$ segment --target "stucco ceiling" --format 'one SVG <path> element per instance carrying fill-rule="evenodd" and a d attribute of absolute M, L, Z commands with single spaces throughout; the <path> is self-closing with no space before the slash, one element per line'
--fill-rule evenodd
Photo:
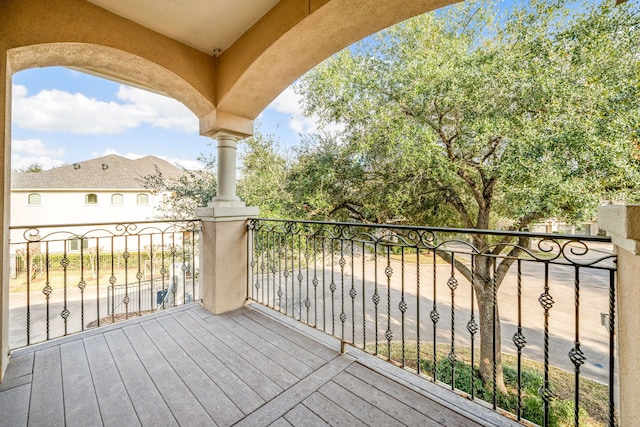
<path fill-rule="evenodd" d="M 225 50 L 243 33 L 262 17 L 269 10 L 280 0 L 125 0 L 86 0 L 96 5 L 208 54 L 213 54 L 215 49 Z"/>

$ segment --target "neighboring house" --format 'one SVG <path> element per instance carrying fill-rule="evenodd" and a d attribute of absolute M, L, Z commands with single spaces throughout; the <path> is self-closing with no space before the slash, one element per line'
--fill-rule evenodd
<path fill-rule="evenodd" d="M 184 173 L 182 169 L 154 156 L 148 156 L 132 160 L 113 154 L 40 172 L 12 173 L 11 194 L 11 226 L 101 223 L 110 222 L 154 220 L 162 218 L 161 207 L 169 195 L 145 189 L 141 181 L 143 177 L 155 173 L 156 168 L 166 177 L 178 177 Z"/>
<path fill-rule="evenodd" d="M 15 258 L 17 253 L 24 252 L 26 239 L 32 241 L 29 246 L 29 252 L 72 253 L 97 247 L 101 250 L 121 251 L 149 247 L 148 237 L 142 239 L 117 237 L 113 239 L 104 236 L 120 236 L 126 230 L 116 224 L 129 224 L 137 222 L 163 219 L 163 206 L 170 194 L 144 188 L 142 178 L 160 171 L 165 178 L 176 178 L 182 175 L 182 169 L 154 156 L 148 156 L 134 160 L 115 155 L 108 155 L 98 158 L 39 172 L 12 173 L 10 246 L 12 275 L 16 275 Z M 154 229 L 166 229 L 170 224 L 159 223 L 129 228 L 129 234 Z M 157 239 L 153 243 L 154 248 L 160 249 L 168 247 L 170 243 Z M 41 239 L 50 240 L 49 244 L 35 242 Z M 86 238 L 81 241 L 76 236 Z"/>

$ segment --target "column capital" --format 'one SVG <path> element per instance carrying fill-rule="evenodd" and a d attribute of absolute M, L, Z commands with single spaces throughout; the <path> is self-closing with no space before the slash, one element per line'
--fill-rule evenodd
<path fill-rule="evenodd" d="M 640 255 L 640 205 L 605 205 L 598 208 L 598 224 L 599 228 L 604 230 L 611 236 L 612 241 L 615 245 L 625 249 L 635 255 Z"/>

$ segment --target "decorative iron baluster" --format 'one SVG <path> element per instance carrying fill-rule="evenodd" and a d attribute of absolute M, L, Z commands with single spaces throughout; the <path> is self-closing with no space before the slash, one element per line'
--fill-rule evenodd
<path fill-rule="evenodd" d="M 285 314 L 289 315 L 288 314 L 288 279 L 289 275 L 288 266 L 288 253 L 287 246 L 288 242 L 286 233 L 283 235 L 284 243 L 284 250 L 283 248 L 284 256 L 284 270 L 283 274 L 285 282 L 285 287 L 284 285 L 285 290 L 284 295 L 285 293 Z"/>
<path fill-rule="evenodd" d="M 366 287 L 365 273 L 366 253 L 366 245 L 364 241 L 362 243 L 362 255 L 363 253 L 362 262 L 362 309 L 363 317 L 362 315 L 363 323 L 363 348 L 366 348 L 367 343 L 366 336 Z"/>
<path fill-rule="evenodd" d="M 492 379 L 493 383 L 492 398 L 492 406 L 495 411 L 497 408 L 497 354 L 498 350 L 497 345 L 497 328 L 496 324 L 498 312 L 497 311 L 497 287 L 496 278 L 497 258 L 492 258 L 492 276 L 491 280 L 492 288 L 492 357 Z"/>
<path fill-rule="evenodd" d="M 124 262 L 125 294 L 122 301 L 125 306 L 125 319 L 128 319 L 129 315 L 129 305 L 130 299 L 129 294 L 128 267 L 128 263 L 130 256 L 128 249 L 128 237 L 126 236 L 124 237 L 125 245 L 125 250 L 122 255 Z"/>
<path fill-rule="evenodd" d="M 574 276 L 575 292 L 575 298 L 574 326 L 575 330 L 574 347 L 569 352 L 569 357 L 574 365 L 575 369 L 574 403 L 574 425 L 579 427 L 579 409 L 580 373 L 580 367 L 586 360 L 585 353 L 580 349 L 579 328 L 580 289 L 580 270 L 578 266 L 575 266 Z"/>
<path fill-rule="evenodd" d="M 67 256 L 67 240 L 64 243 L 63 257 L 60 262 L 63 269 L 63 310 L 60 314 L 63 320 L 64 326 L 64 336 L 68 335 L 68 319 L 70 315 L 70 312 L 68 308 L 68 297 L 67 293 L 68 287 L 68 267 L 70 262 Z"/>
<path fill-rule="evenodd" d="M 317 237 L 313 235 L 313 252 L 314 272 L 314 276 L 312 282 L 314 289 L 314 328 L 318 327 L 317 326 L 318 320 L 318 307 L 317 290 L 319 282 L 317 275 Z"/>
<path fill-rule="evenodd" d="M 421 355 L 420 326 L 420 300 L 421 296 L 420 287 L 420 247 L 416 246 L 416 369 L 418 376 L 421 372 Z"/>
<path fill-rule="evenodd" d="M 149 237 L 149 250 L 150 266 L 149 271 L 150 275 L 151 293 L 151 309 L 154 310 L 154 297 L 153 299 L 154 293 L 154 264 L 153 241 L 153 233 Z M 157 309 L 157 300 L 155 303 Z"/>
<path fill-rule="evenodd" d="M 84 239 L 80 238 L 80 280 L 77 286 L 80 290 L 80 299 L 81 307 L 80 311 L 81 319 L 81 329 L 83 332 L 85 328 L 84 305 L 84 290 L 86 287 L 86 283 L 84 279 L 84 252 L 83 243 Z"/>
<path fill-rule="evenodd" d="M 309 237 L 307 234 L 305 237 L 305 260 L 306 266 L 305 267 L 306 274 L 306 293 L 304 302 L 306 309 L 307 324 L 310 324 L 310 312 L 311 302 L 309 296 L 309 286 L 310 282 L 309 273 L 309 261 L 310 257 L 309 246 Z"/>
<path fill-rule="evenodd" d="M 115 323 L 115 296 L 114 287 L 117 280 L 114 273 L 115 269 L 115 263 L 114 265 L 115 260 L 114 251 L 114 239 L 113 235 L 110 239 L 110 248 L 111 254 L 110 258 L 111 262 L 111 275 L 109 279 L 111 295 L 111 309 L 112 323 Z"/>
<path fill-rule="evenodd" d="M 357 295 L 355 288 L 355 269 L 354 246 L 354 242 L 352 239 L 351 244 L 351 288 L 349 292 L 351 299 L 351 307 L 352 329 L 352 344 L 356 345 L 355 344 L 355 299 Z"/>
<path fill-rule="evenodd" d="M 293 230 L 294 225 L 291 223 L 291 300 L 292 312 L 291 316 L 295 319 L 295 276 L 294 278 L 295 270 L 295 239 L 294 228 Z"/>
<path fill-rule="evenodd" d="M 377 251 L 378 245 L 376 241 L 374 244 L 374 293 L 372 297 L 372 300 L 374 304 L 375 313 L 374 317 L 375 335 L 375 348 L 374 354 L 378 354 L 379 335 L 378 324 L 378 305 L 380 301 L 380 297 L 378 293 L 378 255 L 377 257 L 378 249 Z"/>
<path fill-rule="evenodd" d="M 278 298 L 278 310 L 282 313 L 282 297 L 284 293 L 282 289 L 282 268 L 281 261 L 282 263 L 283 251 L 285 255 L 285 270 L 286 268 L 286 253 L 282 247 L 282 237 L 279 233 L 278 236 L 277 252 L 278 258 L 278 290 L 277 294 Z"/>
<path fill-rule="evenodd" d="M 265 247 L 263 253 L 265 253 L 266 261 L 266 265 L 264 266 L 266 271 L 266 281 L 262 280 L 264 285 L 262 290 L 263 294 L 263 303 L 269 308 L 270 296 L 270 285 L 271 265 L 270 240 L 271 232 L 265 232 Z M 265 290 L 266 292 L 266 301 L 265 298 Z"/>
<path fill-rule="evenodd" d="M 518 322 L 517 331 L 513 337 L 513 342 L 517 349 L 517 362 L 518 388 L 517 392 L 518 396 L 517 411 L 517 418 L 519 422 L 522 417 L 522 350 L 527 342 L 522 332 L 522 275 L 521 260 L 517 259 L 517 302 Z"/>
<path fill-rule="evenodd" d="M 138 315 L 140 316 L 142 313 L 142 292 L 141 287 L 142 289 L 142 284 L 143 274 L 141 270 L 141 262 L 142 264 L 141 255 L 141 237 L 138 233 L 137 238 L 137 267 L 136 278 L 138 282 Z"/>
<path fill-rule="evenodd" d="M 322 298 L 323 320 L 323 326 L 322 330 L 326 332 L 326 274 L 325 270 L 326 262 L 326 238 L 322 237 L 322 284 Z"/>
<path fill-rule="evenodd" d="M 337 288 L 335 281 L 334 271 L 335 249 L 335 239 L 331 238 L 331 281 L 330 285 L 331 299 L 331 314 L 332 318 L 331 322 L 332 326 L 332 335 L 335 335 L 335 292 Z"/>
<path fill-rule="evenodd" d="M 27 346 L 30 345 L 31 325 L 31 309 L 30 298 L 31 280 L 32 270 L 31 251 L 30 246 L 31 242 L 26 242 L 26 287 L 27 291 L 26 326 L 26 334 Z M 48 296 L 45 292 L 47 299 L 47 308 L 48 306 Z M 47 269 L 47 278 L 48 276 L 48 267 Z M 47 322 L 49 317 L 47 313 Z M 47 338 L 48 340 L 48 333 Z M 47 282 L 48 285 L 48 279 Z"/>
<path fill-rule="evenodd" d="M 470 340 L 471 344 L 470 348 L 471 358 L 471 366 L 470 385 L 471 399 L 473 400 L 475 397 L 474 372 L 475 362 L 475 348 L 474 346 L 475 336 L 479 329 L 475 317 L 475 311 L 474 307 L 475 301 L 475 294 L 473 273 L 475 269 L 475 254 L 471 253 L 471 272 L 472 278 L 470 284 L 471 289 L 470 304 L 471 310 L 470 319 L 467 324 L 467 330 L 470 334 Z"/>
<path fill-rule="evenodd" d="M 613 427 L 617 424 L 615 416 L 615 358 L 615 305 L 616 301 L 615 288 L 615 270 L 609 270 L 609 352 L 609 426 Z"/>
<path fill-rule="evenodd" d="M 385 337 L 387 342 L 388 360 L 391 360 L 391 342 L 393 335 L 391 328 L 391 277 L 393 273 L 393 270 L 390 263 L 390 245 L 387 245 L 387 265 L 385 269 L 385 274 L 387 277 L 387 328 L 385 332 Z"/>
<path fill-rule="evenodd" d="M 549 311 L 552 307 L 554 303 L 553 297 L 549 294 L 549 262 L 544 262 L 544 291 L 541 295 L 538 300 L 544 310 L 544 363 L 543 367 L 544 371 L 544 379 L 543 386 L 539 388 L 538 392 L 543 401 L 544 407 L 544 417 L 543 419 L 545 427 L 549 425 L 549 406 L 554 394 L 550 391 L 549 372 Z"/>
<path fill-rule="evenodd" d="M 455 389 L 455 371 L 457 359 L 455 351 L 455 291 L 458 286 L 458 282 L 455 276 L 455 253 L 451 252 L 451 275 L 447 282 L 447 284 L 451 292 L 451 338 L 450 351 L 447 357 L 451 365 L 451 390 Z"/>
<path fill-rule="evenodd" d="M 163 231 L 161 234 L 161 269 L 160 269 L 162 288 L 163 294 L 164 296 L 162 300 L 162 309 L 165 309 L 165 305 L 166 297 L 169 291 L 168 284 L 166 279 L 167 274 L 165 258 L 165 234 Z"/>
<path fill-rule="evenodd" d="M 96 274 L 96 308 L 97 324 L 98 328 L 101 324 L 100 307 L 100 256 L 99 243 L 99 239 L 100 238 L 96 237 L 96 244 L 95 248 L 96 256 L 96 264 L 95 268 Z"/>
<path fill-rule="evenodd" d="M 345 340 L 345 322 L 347 318 L 345 311 L 344 304 L 345 300 L 344 293 L 344 268 L 346 264 L 346 261 L 344 257 L 344 239 L 340 239 L 340 257 L 339 262 L 340 268 L 341 290 L 341 312 L 339 317 L 341 322 L 341 340 Z"/>
<path fill-rule="evenodd" d="M 259 295 L 261 303 L 267 305 L 268 305 L 268 300 L 265 304 L 265 270 L 266 272 L 265 259 L 266 248 L 268 245 L 268 233 L 265 233 L 260 236 L 261 247 L 260 248 L 260 270 L 259 274 L 260 280 L 257 284 L 256 290 Z M 266 287 L 268 287 L 267 283 Z M 267 278 L 268 280 L 268 273 Z"/>
<path fill-rule="evenodd" d="M 50 261 L 49 242 L 45 242 L 45 261 L 46 279 L 45 286 L 42 291 L 45 296 L 46 300 L 46 339 L 49 340 L 50 338 L 50 296 L 52 292 L 52 288 L 50 285 L 50 274 L 49 276 L 50 268 Z"/>
<path fill-rule="evenodd" d="M 406 352 L 405 343 L 405 313 L 407 309 L 407 305 L 405 299 L 405 248 L 403 245 L 401 248 L 401 299 L 398 305 L 398 307 L 401 313 L 401 366 L 405 368 L 405 350 Z"/>
<path fill-rule="evenodd" d="M 302 283 L 304 279 L 302 272 L 302 258 L 303 260 L 302 251 L 302 243 L 301 236 L 302 235 L 298 234 L 298 273 L 297 277 L 298 283 L 298 320 L 302 322 Z"/>
<path fill-rule="evenodd" d="M 277 237 L 278 237 L 276 232 L 272 232 L 272 253 L 271 270 L 273 278 L 273 295 L 272 308 L 276 309 L 275 308 L 276 304 L 276 295 L 277 297 L 276 288 L 276 276 L 279 270 L 279 257 L 278 252 Z M 276 260 L 278 264 L 278 268 L 276 265 Z"/>
<path fill-rule="evenodd" d="M 436 293 L 437 283 L 437 258 L 436 249 L 433 249 L 433 294 L 432 309 L 430 313 L 430 318 L 432 322 L 433 328 L 433 337 L 432 372 L 433 381 L 437 381 L 437 356 L 436 352 L 437 344 L 437 324 L 439 320 L 440 315 L 437 309 L 437 297 Z"/>

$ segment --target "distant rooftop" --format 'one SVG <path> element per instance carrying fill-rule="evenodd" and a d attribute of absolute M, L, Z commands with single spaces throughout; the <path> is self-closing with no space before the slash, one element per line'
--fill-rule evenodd
<path fill-rule="evenodd" d="M 39 172 L 32 172 L 12 173 L 11 187 L 15 190 L 74 189 L 144 189 L 141 182 L 142 178 L 155 173 L 156 167 L 166 177 L 177 177 L 183 174 L 183 169 L 152 155 L 133 160 L 112 154 L 101 157 Z"/>

